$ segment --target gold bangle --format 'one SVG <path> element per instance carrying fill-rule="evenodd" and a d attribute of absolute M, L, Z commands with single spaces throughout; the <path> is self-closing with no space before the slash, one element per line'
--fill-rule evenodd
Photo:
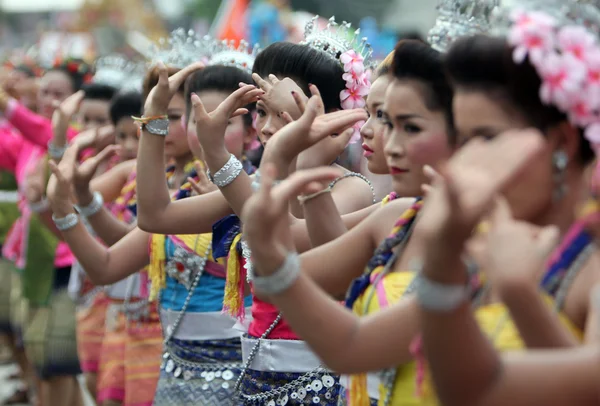
<path fill-rule="evenodd" d="M 312 194 L 303 196 L 298 196 L 298 201 L 300 205 L 303 205 L 308 201 L 327 193 L 331 193 L 331 187 L 327 187 L 327 188 Z"/>

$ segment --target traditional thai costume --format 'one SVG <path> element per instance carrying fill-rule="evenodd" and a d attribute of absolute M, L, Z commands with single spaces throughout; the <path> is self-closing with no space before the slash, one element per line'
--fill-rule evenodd
<path fill-rule="evenodd" d="M 207 405 L 236 405 L 234 387 L 240 372 L 242 362 L 240 341 L 241 331 L 235 327 L 237 321 L 222 312 L 225 283 L 224 261 L 214 259 L 212 249 L 212 234 L 188 235 L 155 235 L 151 237 L 151 259 L 149 270 L 152 282 L 152 294 L 159 297 L 160 313 L 164 334 L 164 350 L 162 367 L 154 404 L 158 406 L 191 403 Z M 190 185 L 186 184 L 180 189 L 177 199 L 190 196 Z M 246 298 L 245 305 L 250 305 L 250 298 Z M 193 170 L 191 176 L 198 177 Z"/>

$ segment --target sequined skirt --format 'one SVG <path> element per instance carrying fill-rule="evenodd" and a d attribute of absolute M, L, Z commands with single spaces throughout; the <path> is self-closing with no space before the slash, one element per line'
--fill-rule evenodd
<path fill-rule="evenodd" d="M 240 340 L 237 338 L 226 340 L 195 341 L 172 339 L 166 346 L 161 367 L 161 372 L 154 401 L 154 406 L 177 406 L 189 404 L 210 406 L 214 405 L 225 406 L 233 406 L 241 404 L 234 392 L 234 387 L 240 373 L 242 362 L 242 357 Z"/>
<path fill-rule="evenodd" d="M 298 405 L 310 405 L 337 406 L 340 389 L 339 378 L 330 373 L 332 372 L 319 368 L 315 370 L 305 373 L 270 372 L 252 370 L 248 370 L 242 381 L 241 387 L 243 399 L 243 405 L 269 406 Z"/>

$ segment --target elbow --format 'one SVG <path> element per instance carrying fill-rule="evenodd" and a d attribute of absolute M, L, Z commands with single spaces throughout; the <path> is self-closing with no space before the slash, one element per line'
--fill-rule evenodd
<path fill-rule="evenodd" d="M 143 231 L 150 233 L 160 233 L 159 227 L 158 227 L 160 223 L 157 220 L 158 216 L 152 216 L 147 214 L 143 214 L 143 212 L 139 210 L 137 220 L 137 227 Z"/>

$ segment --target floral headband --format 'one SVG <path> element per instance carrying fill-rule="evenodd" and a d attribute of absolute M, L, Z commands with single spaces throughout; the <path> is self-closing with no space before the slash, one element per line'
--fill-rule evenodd
<path fill-rule="evenodd" d="M 527 57 L 536 70 L 542 82 L 538 96 L 544 104 L 554 106 L 567 115 L 571 123 L 584 129 L 584 135 L 592 145 L 597 155 L 600 154 L 600 45 L 597 38 L 580 25 L 561 25 L 552 17 L 539 11 L 527 12 L 516 10 L 510 16 L 512 24 L 508 34 L 508 41 L 514 48 L 512 56 L 515 63 L 521 64 Z"/>
<path fill-rule="evenodd" d="M 88 64 L 84 61 L 80 59 L 72 58 L 57 58 L 52 65 L 53 69 L 63 69 L 67 71 L 72 74 L 80 74 L 83 78 L 83 83 L 90 83 L 93 78 L 93 71 L 92 66 Z"/>
<path fill-rule="evenodd" d="M 370 79 L 371 75 L 370 69 L 370 62 L 372 54 L 371 46 L 367 42 L 367 38 L 360 38 L 360 29 L 351 33 L 351 24 L 346 22 L 336 23 L 335 18 L 331 16 L 325 29 L 321 30 L 318 26 L 318 16 L 314 16 L 305 26 L 305 39 L 302 43 L 322 52 L 340 62 L 344 70 L 343 78 L 346 83 L 345 89 L 340 92 L 341 108 L 346 109 L 362 108 L 366 105 L 364 98 L 369 92 L 371 85 Z M 355 131 L 349 143 L 354 143 L 360 139 L 360 129 L 365 122 L 359 122 L 354 125 Z"/>

